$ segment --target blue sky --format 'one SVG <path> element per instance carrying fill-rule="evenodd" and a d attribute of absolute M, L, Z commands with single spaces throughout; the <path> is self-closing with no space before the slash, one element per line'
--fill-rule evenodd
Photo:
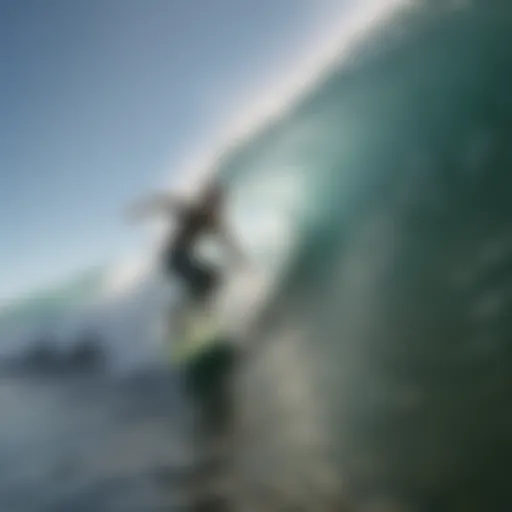
<path fill-rule="evenodd" d="M 342 0 L 5 0 L 0 3 L 0 30 L 2 34 L 0 100 L 0 300 L 19 295 L 88 267 L 114 259 L 140 244 L 140 232 L 123 223 L 121 215 L 124 205 L 135 197 L 162 184 L 164 173 L 177 166 L 214 136 L 225 120 L 232 117 L 234 107 L 265 84 L 301 52 L 332 20 L 332 14 L 339 11 Z"/>

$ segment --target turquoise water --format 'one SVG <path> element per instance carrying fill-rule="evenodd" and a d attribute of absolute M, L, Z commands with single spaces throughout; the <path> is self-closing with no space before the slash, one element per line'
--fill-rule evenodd
<path fill-rule="evenodd" d="M 334 62 L 317 85 L 287 108 L 282 116 L 266 125 L 226 154 L 217 165 L 219 174 L 231 187 L 234 198 L 244 197 L 246 210 L 252 210 L 253 216 L 269 217 L 268 223 L 283 224 L 283 230 L 298 232 L 298 246 L 290 256 L 293 260 L 304 259 L 310 262 L 318 256 L 319 266 L 326 267 L 326 252 L 335 248 L 349 231 L 354 218 L 371 208 L 376 208 L 400 187 L 406 188 L 415 180 L 434 180 L 425 167 L 434 166 L 444 150 L 449 158 L 453 152 L 468 153 L 469 160 L 472 142 L 477 140 L 499 106 L 498 101 L 486 111 L 481 99 L 488 96 L 489 88 L 501 87 L 498 82 L 501 71 L 508 65 L 505 36 L 477 22 L 478 15 L 461 16 L 456 22 L 440 8 L 425 9 L 416 7 L 406 14 L 404 23 L 398 15 L 384 28 L 369 32 L 362 44 L 356 45 L 348 61 Z"/>
<path fill-rule="evenodd" d="M 349 62 L 333 66 L 325 78 L 281 117 L 226 157 L 219 170 L 235 193 L 252 198 L 252 209 L 281 227 L 279 236 L 266 238 L 276 254 L 285 247 L 286 260 L 278 293 L 268 310 L 267 328 L 252 341 L 262 346 L 240 377 L 240 406 L 245 415 L 246 441 L 240 454 L 241 461 L 260 460 L 262 468 L 245 481 L 249 495 L 258 484 L 279 502 L 320 510 L 319 504 L 349 502 L 353 510 L 431 511 L 509 510 L 507 472 L 512 456 L 508 402 L 512 388 L 510 377 L 510 268 L 512 215 L 511 194 L 512 61 L 510 9 L 495 2 L 450 3 L 430 2 L 397 17 L 380 30 L 369 34 Z M 293 244 L 279 246 L 286 232 Z M 272 497 L 260 510 L 271 509 Z"/>

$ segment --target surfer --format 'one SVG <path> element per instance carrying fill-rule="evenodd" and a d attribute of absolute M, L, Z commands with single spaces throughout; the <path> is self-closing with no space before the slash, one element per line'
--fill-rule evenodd
<path fill-rule="evenodd" d="M 189 203 L 180 198 L 166 194 L 154 195 L 131 209 L 131 215 L 136 218 L 146 214 L 160 211 L 176 220 L 176 228 L 173 236 L 165 240 L 162 257 L 163 269 L 169 278 L 178 277 L 185 286 L 192 301 L 192 311 L 198 305 L 213 305 L 210 300 L 220 281 L 220 272 L 215 266 L 202 261 L 195 254 L 196 244 L 205 234 L 213 234 L 227 246 L 238 263 L 246 263 L 246 259 L 226 228 L 222 214 L 225 201 L 224 190 L 218 182 L 212 180 L 205 187 L 197 201 Z M 204 498 L 207 510 L 225 510 L 216 503 L 214 507 L 209 501 L 208 492 L 204 497 L 201 488 L 210 486 L 209 480 L 230 471 L 230 450 L 223 448 L 223 440 L 231 438 L 234 419 L 232 388 L 232 381 L 238 358 L 233 346 L 221 336 L 214 343 L 195 353 L 182 366 L 185 389 L 197 407 L 198 421 L 194 428 L 198 434 L 197 443 L 201 447 L 207 468 L 213 463 L 214 469 L 209 471 L 211 477 L 200 483 L 196 493 L 200 504 Z"/>
<path fill-rule="evenodd" d="M 240 249 L 233 241 L 223 221 L 222 212 L 225 201 L 224 191 L 219 182 L 213 180 L 208 183 L 197 201 L 193 203 L 188 203 L 181 198 L 167 194 L 156 194 L 131 209 L 131 216 L 137 218 L 143 215 L 160 211 L 176 220 L 176 231 L 172 237 L 165 241 L 162 260 L 164 270 L 169 277 L 178 277 L 185 286 L 193 301 L 197 301 L 209 298 L 212 292 L 219 284 L 220 272 L 212 265 L 202 261 L 195 255 L 196 244 L 205 234 L 213 234 L 227 246 L 238 262 L 243 262 L 244 258 Z"/>
<path fill-rule="evenodd" d="M 194 422 L 189 431 L 200 454 L 198 472 L 203 476 L 198 481 L 194 492 L 198 510 L 231 510 L 229 493 L 222 489 L 223 480 L 228 479 L 232 471 L 232 450 L 233 430 L 235 423 L 234 381 L 239 359 L 239 353 L 225 332 L 214 330 L 206 335 L 211 341 L 180 361 L 179 368 L 185 393 L 189 396 L 196 412 Z M 201 312 L 207 311 L 206 317 L 211 320 L 215 311 L 214 297 L 221 278 L 220 270 L 196 257 L 196 244 L 204 235 L 211 234 L 217 237 L 230 252 L 237 264 L 245 264 L 248 260 L 233 239 L 224 222 L 225 191 L 218 181 L 212 180 L 204 188 L 196 201 L 188 202 L 181 197 L 164 194 L 154 195 L 131 209 L 132 216 L 136 218 L 149 213 L 163 212 L 167 217 L 172 216 L 176 222 L 173 236 L 166 239 L 163 247 L 162 266 L 169 279 L 177 277 L 185 286 L 191 301 L 179 314 L 185 328 L 182 335 L 185 347 L 190 341 L 190 327 L 201 323 Z M 220 485 L 218 496 L 210 493 Z M 189 312 L 192 322 L 188 323 Z"/>

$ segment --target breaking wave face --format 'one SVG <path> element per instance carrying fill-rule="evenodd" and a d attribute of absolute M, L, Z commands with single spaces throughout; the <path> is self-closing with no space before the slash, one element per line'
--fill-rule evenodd
<path fill-rule="evenodd" d="M 246 441 L 238 454 L 245 471 L 258 473 L 240 484 L 241 494 L 258 492 L 250 486 L 257 480 L 268 493 L 261 510 L 280 510 L 283 503 L 319 510 L 340 510 L 325 504 L 346 499 L 353 510 L 508 510 L 506 473 L 512 458 L 508 401 L 512 393 L 509 320 L 512 205 L 510 194 L 512 183 L 512 101 L 511 20 L 494 1 L 463 4 L 417 3 L 396 13 L 384 27 L 369 31 L 346 61 L 333 66 L 321 81 L 284 113 L 224 156 L 216 170 L 231 188 L 233 216 L 241 234 L 260 251 L 260 265 L 281 278 L 274 302 L 269 303 L 266 328 L 251 341 L 263 344 L 240 377 L 239 386 Z"/>

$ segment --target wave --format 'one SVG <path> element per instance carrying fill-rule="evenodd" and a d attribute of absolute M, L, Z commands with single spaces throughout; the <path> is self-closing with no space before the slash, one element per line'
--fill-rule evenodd
<path fill-rule="evenodd" d="M 509 420 L 506 408 L 510 394 L 510 322 L 506 313 L 510 307 L 511 151 L 512 104 L 509 99 L 512 71 L 508 9 L 497 2 L 462 3 L 414 2 L 365 39 L 350 65 L 334 69 L 260 138 L 260 145 L 241 149 L 226 172 L 228 182 L 250 194 L 258 184 L 257 175 L 278 183 L 281 175 L 291 176 L 291 184 L 278 188 L 278 197 L 294 191 L 277 212 L 299 236 L 284 266 L 285 273 L 264 329 L 251 340 L 258 346 L 238 377 L 244 433 L 241 437 L 241 467 L 261 467 L 252 474 L 244 473 L 248 492 L 276 490 L 275 482 L 283 483 L 265 509 L 285 506 L 320 509 L 463 510 L 469 491 L 477 509 L 508 507 L 510 500 L 503 495 L 509 484 L 500 476 L 504 468 L 487 454 L 497 449 L 504 464 L 511 458 L 510 434 L 501 427 Z M 254 210 L 265 211 L 269 189 L 262 190 Z"/>

